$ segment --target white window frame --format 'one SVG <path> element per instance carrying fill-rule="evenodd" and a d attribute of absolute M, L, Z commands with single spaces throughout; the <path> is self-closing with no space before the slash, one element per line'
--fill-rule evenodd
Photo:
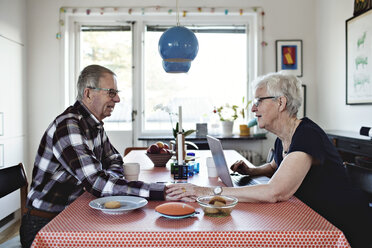
<path fill-rule="evenodd" d="M 142 135 L 158 135 L 162 133 L 149 132 L 147 133 L 143 132 L 143 96 L 144 82 L 143 59 L 143 51 L 144 33 L 146 25 L 176 25 L 175 17 L 166 13 L 146 13 L 146 15 L 130 15 L 127 13 L 106 13 L 102 16 L 98 15 L 73 14 L 68 12 L 64 14 L 63 18 L 64 24 L 61 29 L 61 73 L 61 91 L 63 95 L 63 103 L 61 103 L 61 110 L 75 102 L 76 92 L 76 83 L 79 73 L 77 64 L 80 59 L 78 53 L 75 49 L 76 41 L 80 38 L 76 36 L 79 27 L 76 23 L 85 24 L 95 24 L 116 25 L 122 23 L 135 22 L 132 29 L 133 35 L 133 101 L 133 109 L 137 111 L 136 125 L 133 124 L 133 135 L 135 140 Z M 190 13 L 187 18 L 181 20 L 181 25 L 186 25 L 194 23 L 200 24 L 227 25 L 235 24 L 238 25 L 247 25 L 249 32 L 247 42 L 247 66 L 248 64 L 247 77 L 247 96 L 252 99 L 253 95 L 250 83 L 253 79 L 262 74 L 262 49 L 261 45 L 262 39 L 262 20 L 260 17 L 260 9 L 247 13 L 243 16 L 231 14 L 227 16 L 222 17 L 223 13 L 203 13 L 202 15 L 197 13 Z"/>

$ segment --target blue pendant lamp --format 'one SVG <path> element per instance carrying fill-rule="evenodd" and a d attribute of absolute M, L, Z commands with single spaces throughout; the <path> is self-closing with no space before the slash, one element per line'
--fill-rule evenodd
<path fill-rule="evenodd" d="M 159 52 L 163 60 L 163 67 L 167 72 L 171 72 L 175 73 L 180 72 L 186 72 L 190 69 L 191 62 L 196 56 L 199 48 L 197 39 L 194 33 L 185 27 L 180 26 L 179 19 L 178 0 L 177 1 L 177 26 L 170 28 L 164 32 L 160 38 L 158 46 Z M 181 68 L 183 68 L 183 71 L 177 71 Z M 166 62 L 172 62 L 172 64 L 164 63 Z M 175 71 L 171 68 L 175 68 L 178 70 Z M 183 63 L 185 64 L 173 64 L 175 63 Z M 190 63 L 190 64 L 185 63 L 186 62 Z"/>
<path fill-rule="evenodd" d="M 191 62 L 172 62 L 164 61 L 164 59 L 162 63 L 164 70 L 168 73 L 184 73 L 188 72 L 191 66 Z"/>
<path fill-rule="evenodd" d="M 194 33 L 185 27 L 181 26 L 177 26 L 168 29 L 164 32 L 160 38 L 159 43 L 159 50 L 160 54 L 164 61 L 173 62 L 188 62 L 194 60 L 198 52 L 198 41 Z"/>

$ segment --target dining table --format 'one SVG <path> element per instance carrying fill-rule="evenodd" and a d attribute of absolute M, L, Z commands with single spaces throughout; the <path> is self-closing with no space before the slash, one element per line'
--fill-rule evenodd
<path fill-rule="evenodd" d="M 300 200 L 293 195 L 288 201 L 273 203 L 250 203 L 238 202 L 229 216 L 220 217 L 206 216 L 196 202 L 186 203 L 195 208 L 197 212 L 194 216 L 186 218 L 176 219 L 167 218 L 156 212 L 155 208 L 167 201 L 150 201 L 143 207 L 117 215 L 107 214 L 88 205 L 97 198 L 86 191 L 36 234 L 32 248 L 61 247 L 350 247 L 344 233 Z M 124 163 L 138 162 L 141 168 L 139 176 L 139 180 L 147 182 L 174 182 L 170 166 L 171 160 L 163 167 L 155 167 L 143 150 L 132 150 L 124 159 Z M 206 157 L 212 157 L 210 150 L 195 150 L 195 160 L 200 166 L 200 171 L 187 179 L 187 182 L 204 186 L 220 186 L 224 185 L 218 177 L 208 177 L 206 162 Z M 240 159 L 244 161 L 250 166 L 254 166 L 235 150 L 225 150 L 224 152 L 228 165 Z"/>

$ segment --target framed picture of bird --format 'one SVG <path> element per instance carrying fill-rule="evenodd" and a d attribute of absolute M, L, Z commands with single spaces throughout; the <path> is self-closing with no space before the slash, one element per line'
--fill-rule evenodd
<path fill-rule="evenodd" d="M 372 29 L 372 9 L 357 16 L 346 20 L 346 75 L 346 104 L 349 105 L 372 104 Z"/>

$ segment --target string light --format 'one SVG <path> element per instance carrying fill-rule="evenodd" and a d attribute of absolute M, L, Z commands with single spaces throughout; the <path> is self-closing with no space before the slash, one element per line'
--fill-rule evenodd
<path fill-rule="evenodd" d="M 85 15 L 98 14 L 102 15 L 109 11 L 106 10 L 111 8 L 111 11 L 118 12 L 120 7 L 104 7 L 92 8 L 94 9 L 81 7 L 80 8 L 74 7 L 61 7 L 59 9 L 60 15 L 59 26 L 62 27 L 65 25 L 64 18 L 62 18 L 65 13 L 80 14 L 85 12 Z M 230 9 L 221 7 L 215 8 L 217 7 L 210 7 L 210 13 L 215 14 L 213 13 L 220 14 L 229 15 L 231 10 L 232 15 L 237 15 L 243 16 L 245 12 L 256 12 L 260 11 L 259 13 L 263 19 L 265 12 L 259 7 L 251 7 L 235 9 Z M 163 6 L 149 6 L 147 7 L 137 7 L 129 8 L 127 13 L 130 15 L 134 14 L 141 15 L 139 14 L 145 15 L 146 10 L 148 9 L 148 13 L 150 14 L 154 12 L 154 8 L 157 12 L 162 10 L 170 15 L 174 12 L 173 10 Z M 203 13 L 203 7 L 198 7 L 192 10 L 192 8 L 188 9 L 182 11 L 182 17 L 186 19 L 188 12 L 192 13 L 201 14 Z M 57 39 L 61 39 L 61 31 L 55 35 Z M 267 46 L 267 42 L 262 42 L 261 46 Z M 260 28 L 263 32 L 264 29 L 263 24 Z M 179 11 L 177 11 L 177 15 L 179 15 Z"/>
<path fill-rule="evenodd" d="M 62 7 L 59 9 L 60 13 L 66 13 L 67 10 L 71 10 L 69 12 L 74 14 L 79 13 L 85 12 L 86 15 L 97 14 L 102 15 L 110 11 L 106 9 L 111 9 L 115 12 L 121 11 L 119 7 L 104 7 L 88 8 L 80 7 L 82 8 L 70 7 Z M 173 14 L 174 10 L 166 7 L 160 6 L 149 6 L 147 7 L 137 7 L 125 8 L 130 16 L 131 15 L 136 14 L 141 15 L 145 15 L 146 11 L 150 16 L 154 11 L 159 12 L 165 11 L 164 12 L 169 14 Z M 256 7 L 238 8 L 232 8 L 234 9 L 220 7 L 216 8 L 217 7 L 210 7 L 210 13 L 229 15 L 238 15 L 242 16 L 247 12 L 257 12 L 260 8 Z M 186 18 L 189 13 L 197 14 L 201 14 L 206 11 L 203 11 L 203 7 L 191 8 L 192 7 L 182 10 L 182 16 Z M 265 11 L 261 11 L 260 14 L 261 16 L 265 15 Z"/>

